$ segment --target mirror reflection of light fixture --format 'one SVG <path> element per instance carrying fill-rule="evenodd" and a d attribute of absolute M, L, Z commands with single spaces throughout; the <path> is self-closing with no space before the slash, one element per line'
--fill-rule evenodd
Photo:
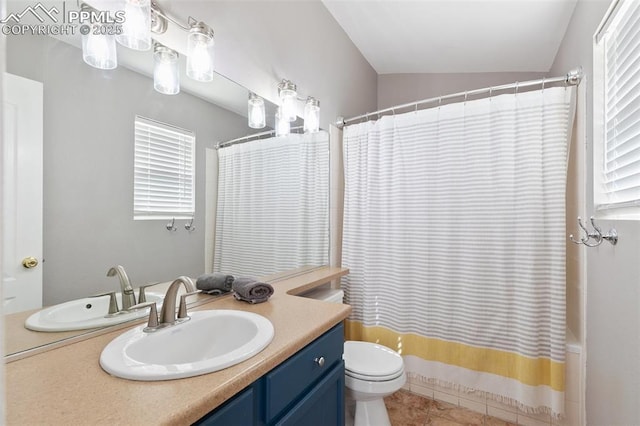
<path fill-rule="evenodd" d="M 136 50 L 145 51 L 151 49 L 151 4 L 150 0 L 125 0 L 125 4 L 124 8 L 125 14 L 125 19 L 122 25 L 122 33 L 116 36 L 116 40 L 123 46 Z"/>
<path fill-rule="evenodd" d="M 197 22 L 192 24 L 187 40 L 187 75 L 191 78 L 198 81 L 205 82 L 211 81 L 213 77 L 214 47 L 214 32 L 210 27 L 202 22 Z"/>
<path fill-rule="evenodd" d="M 290 81 L 285 79 L 278 85 L 278 92 L 280 100 L 280 107 L 283 118 L 290 122 L 295 121 L 297 117 L 296 110 L 297 90 L 297 86 Z"/>
<path fill-rule="evenodd" d="M 313 97 L 309 96 L 306 101 L 304 109 L 304 133 L 314 133 L 319 131 L 319 122 L 320 102 Z"/>
<path fill-rule="evenodd" d="M 154 89 L 161 93 L 171 95 L 178 94 L 180 91 L 179 64 L 178 60 L 179 56 L 177 52 L 158 43 L 154 43 Z"/>
<path fill-rule="evenodd" d="M 282 113 L 282 108 L 279 106 L 275 115 L 275 136 L 285 136 L 290 134 L 290 121 Z"/>
<path fill-rule="evenodd" d="M 266 123 L 266 117 L 264 100 L 258 96 L 254 93 L 250 92 L 248 102 L 248 125 L 250 128 L 259 129 L 265 127 Z"/>
<path fill-rule="evenodd" d="M 82 35 L 82 50 L 84 62 L 93 67 L 106 70 L 115 69 L 117 66 L 117 56 L 115 39 L 115 35 L 108 35 L 96 34 L 93 24 L 88 33 Z M 82 12 L 90 12 L 95 10 L 88 5 L 82 2 L 81 7 Z"/>

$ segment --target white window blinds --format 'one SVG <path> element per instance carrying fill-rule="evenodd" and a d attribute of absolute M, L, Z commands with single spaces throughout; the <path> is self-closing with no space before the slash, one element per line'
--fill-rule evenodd
<path fill-rule="evenodd" d="M 134 219 L 168 219 L 172 218 L 181 219 L 192 217 L 195 209 L 194 187 L 195 183 L 195 169 L 194 162 L 195 136 L 193 132 L 139 116 L 135 116 L 135 123 L 134 194 Z"/>
<path fill-rule="evenodd" d="M 596 194 L 597 209 L 606 209 L 635 206 L 640 206 L 640 1 L 621 1 L 610 11 L 605 22 L 606 27 L 596 35 L 596 53 L 601 66 L 596 66 L 596 79 L 601 79 L 600 86 L 602 91 L 595 94 L 602 97 L 596 101 L 596 121 L 601 124 L 596 130 L 596 139 L 602 138 L 600 161 L 601 165 L 600 187 Z"/>

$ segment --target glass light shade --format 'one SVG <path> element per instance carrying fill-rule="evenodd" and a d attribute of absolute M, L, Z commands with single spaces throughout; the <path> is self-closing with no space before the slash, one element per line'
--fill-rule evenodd
<path fill-rule="evenodd" d="M 97 35 L 93 33 L 93 27 L 88 34 L 82 36 L 82 49 L 84 62 L 93 67 L 106 70 L 115 69 L 117 66 L 117 58 L 115 36 L 111 35 Z"/>
<path fill-rule="evenodd" d="M 278 86 L 278 90 L 280 101 L 280 107 L 284 118 L 291 122 L 297 119 L 296 109 L 297 91 L 297 86 L 288 80 L 284 79 Z"/>
<path fill-rule="evenodd" d="M 207 26 L 201 22 L 192 27 L 188 35 L 187 46 L 187 66 L 186 64 L 187 75 L 191 78 L 198 81 L 207 82 L 212 80 L 214 71 L 213 65 L 214 61 L 214 44 L 213 31 Z"/>
<path fill-rule="evenodd" d="M 136 50 L 145 51 L 151 49 L 151 5 L 150 0 L 125 0 L 125 4 L 124 8 L 125 14 L 125 20 L 122 24 L 122 33 L 116 36 L 117 42 L 126 47 Z"/>
<path fill-rule="evenodd" d="M 248 127 L 258 129 L 265 127 L 266 123 L 266 117 L 264 101 L 262 98 L 250 92 L 248 103 Z"/>
<path fill-rule="evenodd" d="M 308 97 L 305 105 L 304 112 L 304 133 L 314 133 L 319 131 L 319 116 L 320 110 L 319 101 L 312 97 Z"/>
<path fill-rule="evenodd" d="M 285 136 L 290 134 L 290 123 L 288 119 L 282 115 L 282 110 L 280 106 L 275 115 L 275 132 L 276 136 Z"/>
<path fill-rule="evenodd" d="M 179 67 L 178 53 L 162 45 L 156 45 L 154 48 L 154 89 L 161 93 L 171 95 L 180 93 Z"/>

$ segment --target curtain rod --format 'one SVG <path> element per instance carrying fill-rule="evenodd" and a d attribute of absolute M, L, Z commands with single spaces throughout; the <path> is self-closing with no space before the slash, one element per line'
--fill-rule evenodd
<path fill-rule="evenodd" d="M 214 146 L 216 150 L 237 144 L 249 142 L 249 141 L 261 139 L 271 135 L 275 134 L 275 129 L 271 129 L 273 130 L 269 130 L 245 136 L 231 140 L 219 143 Z M 303 129 L 303 126 L 294 126 L 296 127 L 291 127 L 291 131 Z"/>
<path fill-rule="evenodd" d="M 395 106 L 349 118 L 338 117 L 336 121 L 336 127 L 341 128 L 354 121 L 364 119 L 387 112 L 396 112 L 394 110 L 417 106 L 423 104 L 441 101 L 464 96 L 465 98 L 470 95 L 489 94 L 490 97 L 492 92 L 516 88 L 516 92 L 520 88 L 535 86 L 544 86 L 548 84 L 563 83 L 566 85 L 578 85 L 583 77 L 583 73 L 582 66 L 578 68 L 570 71 L 564 76 L 552 78 L 546 78 L 522 82 L 517 82 L 509 84 L 478 89 L 441 96 Z"/>

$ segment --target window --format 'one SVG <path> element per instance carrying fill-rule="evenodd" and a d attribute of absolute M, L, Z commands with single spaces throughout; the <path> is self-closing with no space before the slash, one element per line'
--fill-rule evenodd
<path fill-rule="evenodd" d="M 635 214 L 640 206 L 640 1 L 621 0 L 613 4 L 599 28 L 594 38 L 594 198 L 597 210 L 626 209 L 633 209 Z"/>
<path fill-rule="evenodd" d="M 184 219 L 193 217 L 195 206 L 194 188 L 195 184 L 195 171 L 194 162 L 195 136 L 193 132 L 136 115 L 135 122 L 134 194 L 134 219 Z"/>

